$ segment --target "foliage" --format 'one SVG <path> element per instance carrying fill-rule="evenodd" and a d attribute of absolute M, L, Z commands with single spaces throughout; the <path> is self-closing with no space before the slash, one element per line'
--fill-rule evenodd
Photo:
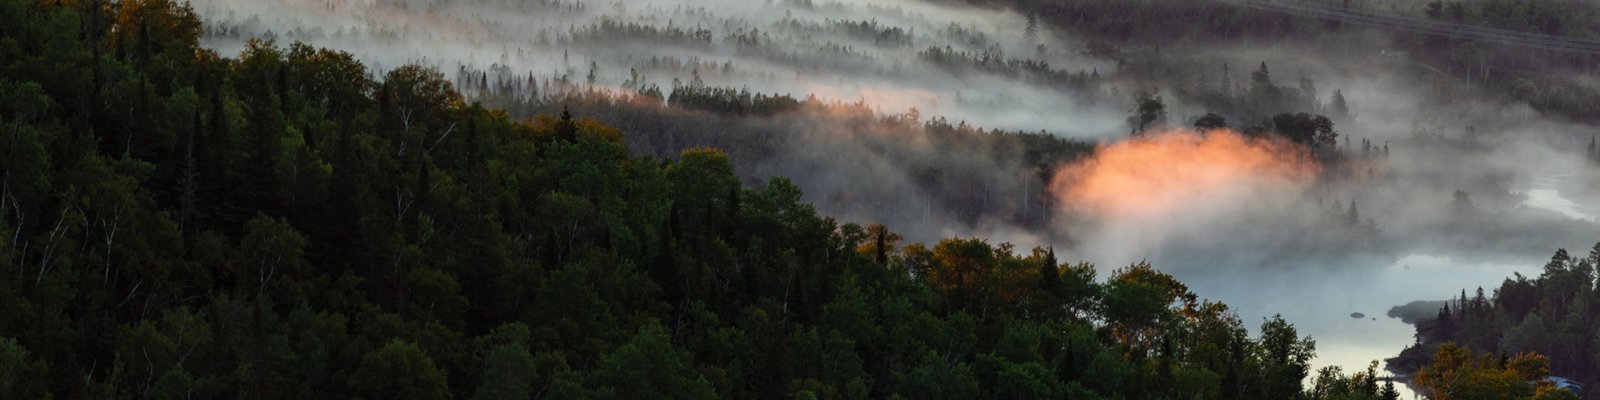
<path fill-rule="evenodd" d="M 1265 321 L 1257 338 L 1222 304 L 1202 302 L 1179 281 L 1147 264 L 1128 267 L 1099 282 L 1091 265 L 1061 263 L 1049 248 L 1029 252 L 975 238 L 903 245 L 887 227 L 863 228 L 819 215 L 784 177 L 746 186 L 735 174 L 737 157 L 716 149 L 685 149 L 666 161 L 630 153 L 628 134 L 570 112 L 513 122 L 506 112 L 469 104 L 440 72 L 408 65 L 376 78 L 347 53 L 256 41 L 236 60 L 197 47 L 198 22 L 185 5 L 164 0 L 51 2 L 0 0 L 0 128 L 1 208 L 7 240 L 0 241 L 0 394 L 10 397 L 515 398 L 1165 398 L 1176 397 L 1278 399 L 1299 394 L 1314 344 L 1278 317 Z M 859 113 L 867 126 L 919 127 L 951 148 L 1016 146 L 1028 163 L 1045 165 L 1085 153 L 1088 146 L 1032 134 L 982 132 L 962 124 Z M 619 30 L 669 41 L 711 41 L 698 31 L 644 31 L 606 24 L 575 31 Z M 609 121 L 637 116 L 628 105 L 599 114 Z"/>
<path fill-rule="evenodd" d="M 1536 360 L 1541 373 L 1592 382 L 1600 377 L 1594 367 L 1596 358 L 1594 317 L 1600 294 L 1595 285 L 1595 266 L 1600 264 L 1600 243 L 1584 257 L 1574 257 L 1561 248 L 1548 260 L 1540 277 L 1530 279 L 1519 274 L 1507 279 L 1489 295 L 1480 288 L 1471 297 L 1464 289 L 1458 297 L 1446 302 L 1433 317 L 1415 322 L 1418 342 L 1389 361 L 1390 368 L 1402 372 L 1432 369 L 1434 376 L 1472 367 L 1475 357 L 1489 357 L 1499 362 L 1495 354 L 1508 355 L 1525 354 L 1514 359 Z"/>
<path fill-rule="evenodd" d="M 1543 379 L 1549 374 L 1548 362 L 1543 356 L 1527 353 L 1520 353 L 1509 358 L 1497 357 L 1492 354 L 1474 354 L 1470 349 L 1452 344 L 1441 346 L 1432 364 L 1419 371 L 1415 377 L 1416 384 L 1433 399 L 1445 400 L 1460 399 L 1539 399 L 1578 398 L 1567 390 L 1555 388 L 1552 383 Z"/>

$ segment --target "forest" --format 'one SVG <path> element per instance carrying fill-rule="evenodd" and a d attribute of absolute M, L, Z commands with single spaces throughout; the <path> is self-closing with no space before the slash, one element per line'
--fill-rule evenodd
<path fill-rule="evenodd" d="M 1558 249 L 1545 265 L 1541 274 L 1531 278 L 1516 274 L 1486 295 L 1482 286 L 1470 294 L 1465 290 L 1438 309 L 1437 314 L 1415 321 L 1417 342 L 1387 362 L 1390 368 L 1399 371 L 1413 371 L 1437 364 L 1434 353 L 1441 355 L 1477 352 L 1504 360 L 1508 355 L 1527 354 L 1548 354 L 1550 374 L 1591 382 L 1598 381 L 1600 370 L 1595 370 L 1597 349 L 1594 305 L 1600 297 L 1596 289 L 1596 269 L 1600 264 L 1600 242 L 1585 255 L 1576 256 L 1563 249 Z"/>
<path fill-rule="evenodd" d="M 1209 398 L 1277 399 L 1299 397 L 1316 344 L 1282 319 L 1265 320 L 1254 337 L 1225 304 L 1200 300 L 1179 281 L 1148 264 L 1129 265 L 1100 281 L 1091 265 L 1060 262 L 1054 251 L 959 237 L 928 245 L 906 242 L 882 225 L 861 226 L 822 216 L 783 177 L 747 186 L 739 181 L 725 152 L 690 148 L 670 160 L 630 154 L 618 129 L 568 112 L 521 121 L 468 102 L 438 70 L 408 65 L 376 77 L 346 52 L 257 41 L 235 59 L 196 46 L 201 24 L 187 5 L 161 0 L 56 2 L 0 1 L 2 151 L 5 272 L 0 277 L 0 393 L 6 398 L 865 398 L 1166 398 L 1197 393 Z M 1371 381 L 1371 370 L 1337 380 Z"/>
<path fill-rule="evenodd" d="M 1517 207 L 1530 186 L 1566 186 L 1565 197 L 1600 195 L 1589 170 L 1563 182 L 1529 181 L 1564 172 L 1592 137 L 1592 127 L 1470 76 L 1458 61 L 1434 63 L 1409 52 L 1407 36 L 1378 29 L 1334 24 L 1210 2 L 992 2 L 975 9 L 963 2 L 914 0 L 727 2 L 534 2 L 511 7 L 490 1 L 434 2 L 416 0 L 332 1 L 312 9 L 228 0 L 196 2 L 206 20 L 201 41 L 207 48 L 242 50 L 251 36 L 343 49 L 379 72 L 408 63 L 436 66 L 468 98 L 521 119 L 572 111 L 620 128 L 631 151 L 669 160 L 687 148 L 714 147 L 729 153 L 742 183 L 755 184 L 780 176 L 792 179 L 821 213 L 841 219 L 890 225 L 914 240 L 932 242 L 951 236 L 982 236 L 1034 246 L 1062 245 L 1089 259 L 1127 263 L 1145 259 L 1174 268 L 1237 266 L 1292 263 L 1295 271 L 1394 259 L 1408 251 L 1465 252 L 1507 260 L 1523 259 L 1588 232 L 1591 227 L 1539 212 L 1494 212 Z M 1299 143 L 1316 131 L 1321 176 L 1307 187 L 1247 194 L 1287 204 L 1238 210 L 1216 205 L 1187 210 L 1142 243 L 1126 243 L 1122 231 L 1144 229 L 1099 221 L 1063 197 L 1062 165 L 1095 160 L 1088 150 L 1150 132 L 1228 127 L 1245 134 L 1273 133 L 1279 125 L 1294 125 Z M 1204 225 L 1259 242 L 1237 247 L 1182 233 Z M 1506 75 L 1573 78 L 1573 69 L 1537 63 L 1545 72 L 1516 70 Z M 1459 191 L 1480 211 L 1467 220 L 1449 212 Z M 1497 162 L 1458 169 L 1460 159 L 1540 159 L 1564 164 Z M 1347 7 L 1405 14 L 1422 9 L 1352 1 Z M 1350 211 L 1359 208 L 1357 224 L 1375 229 L 1347 230 Z M 1278 228 L 1264 233 L 1257 219 L 1271 219 Z M 1120 35 L 1130 26 L 1161 27 Z"/>
<path fill-rule="evenodd" d="M 941 23 L 942 9 L 787 0 L 754 5 L 757 17 L 704 6 L 601 7 L 566 1 L 372 2 L 369 17 L 411 23 L 287 26 L 246 12 L 209 19 L 199 4 L 166 0 L 0 0 L 0 284 L 0 398 L 379 398 L 1210 399 L 1399 399 L 1395 372 L 1435 398 L 1578 398 L 1538 378 L 1555 374 L 1600 382 L 1592 349 L 1596 259 L 1556 254 L 1540 278 L 1509 280 L 1491 296 L 1462 297 L 1417 326 L 1417 344 L 1382 369 L 1317 365 L 1318 341 L 1288 317 L 1212 300 L 1190 280 L 1392 258 L 1415 248 L 1518 252 L 1588 232 L 1588 225 L 1519 204 L 1516 162 L 1463 171 L 1447 167 L 1460 156 L 1579 157 L 1600 167 L 1600 149 L 1506 139 L 1509 126 L 1531 119 L 1563 135 L 1591 118 L 1592 91 L 1571 90 L 1566 71 L 1589 60 L 1575 55 L 1556 66 L 1521 64 L 1516 50 L 1401 35 L 1386 39 L 1456 79 L 1434 78 L 1428 100 L 1498 93 L 1567 120 L 1551 122 L 1521 114 L 1478 129 L 1466 99 L 1399 118 L 1377 112 L 1407 99 L 1345 95 L 1345 78 L 1266 55 L 1246 63 L 1164 43 L 1189 39 L 1310 40 L 1333 49 L 1354 47 L 1341 27 L 1208 2 L 962 1 L 1010 10 L 970 14 L 976 19 L 1018 22 L 1016 31 L 990 31 L 985 24 Z M 1527 19 L 1491 19 L 1506 1 L 1420 3 L 1428 18 L 1587 37 L 1593 21 L 1568 1 L 1518 12 Z M 407 42 L 438 45 L 441 59 L 380 55 Z M 1209 19 L 1154 39 L 1145 28 L 1185 14 Z M 1200 172 L 1151 182 L 1150 164 Z M 338 17 L 347 3 L 299 5 Z M 538 23 L 522 24 L 495 12 L 539 14 Z M 319 44 L 372 43 L 364 52 Z M 466 38 L 429 36 L 439 25 Z M 1504 239 L 1530 225 L 1540 233 Z"/>
<path fill-rule="evenodd" d="M 1406 32 L 1371 33 L 1353 23 L 1334 20 L 1319 21 L 1236 6 L 1229 1 L 1170 2 L 1165 1 L 1021 0 L 940 0 L 946 2 L 1010 8 L 1093 38 L 1123 63 L 1159 67 L 1169 55 L 1151 54 L 1149 48 L 1184 41 L 1214 42 L 1223 40 L 1292 43 L 1341 54 L 1374 47 L 1374 41 L 1453 78 L 1488 92 L 1507 95 L 1546 112 L 1588 122 L 1600 122 L 1600 115 L 1594 112 L 1600 99 L 1592 84 L 1578 75 L 1593 72 L 1600 54 L 1592 51 L 1576 53 L 1546 50 Z M 1332 9 L 1408 17 L 1452 27 L 1481 27 L 1575 39 L 1600 40 L 1600 8 L 1589 2 L 1574 0 L 1541 1 L 1493 0 L 1410 0 L 1390 1 L 1362 0 L 1293 0 L 1288 2 Z M 1147 70 L 1153 78 L 1180 66 Z M 1171 21 L 1191 22 L 1175 25 Z"/>

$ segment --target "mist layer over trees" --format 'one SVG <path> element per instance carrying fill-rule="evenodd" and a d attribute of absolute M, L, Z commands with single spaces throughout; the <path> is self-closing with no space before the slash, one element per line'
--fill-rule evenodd
<path fill-rule="evenodd" d="M 475 3 L 379 2 L 267 3 L 210 1 L 195 6 L 207 16 L 205 43 L 226 51 L 260 35 L 341 48 L 376 66 L 419 62 L 437 67 L 468 96 L 521 118 L 572 111 L 621 127 L 632 152 L 670 159 L 684 149 L 707 145 L 728 151 L 745 183 L 790 176 L 826 215 L 886 224 L 916 240 L 975 234 L 1029 245 L 1059 245 L 1092 260 L 1117 263 L 1146 259 L 1205 270 L 1281 265 L 1299 268 L 1383 264 L 1406 254 L 1468 254 L 1502 260 L 1520 260 L 1594 230 L 1593 226 L 1527 203 L 1529 191 L 1554 192 L 1583 206 L 1596 196 L 1594 171 L 1571 146 L 1587 139 L 1592 129 L 1560 115 L 1584 103 L 1551 106 L 1501 84 L 1519 73 L 1566 76 L 1560 66 L 1495 67 L 1488 79 L 1463 67 L 1465 60 L 1416 52 L 1436 44 L 1429 37 L 1292 17 L 1218 3 L 1004 2 L 1000 3 L 800 1 L 759 2 Z M 1280 133 L 1301 144 L 1315 144 L 1321 176 L 1308 185 L 1267 192 L 1220 187 L 1200 197 L 1247 199 L 1265 204 L 1210 202 L 1144 222 L 1110 221 L 1069 204 L 1059 172 L 1083 160 L 1095 143 L 1192 125 L 1204 130 L 1229 127 L 1250 136 Z M 1413 9 L 1359 3 L 1348 7 L 1404 15 Z M 1172 24 L 1180 16 L 1205 19 L 1201 24 Z M 1485 54 L 1515 54 L 1499 45 L 1485 47 Z M 1170 167 L 1153 162 L 1151 174 Z M 1586 207 L 1574 215 L 1597 215 Z"/>
<path fill-rule="evenodd" d="M 1202 300 L 1190 285 L 1264 274 L 1364 274 L 1414 253 L 1506 261 L 1595 235 L 1600 164 L 1589 108 L 1587 56 L 1529 57 L 1516 48 L 1328 22 L 1208 2 L 656 1 L 649 2 L 201 1 L 0 0 L 0 132 L 7 132 L 0 163 L 0 255 L 0 391 L 8 398 L 68 397 L 707 398 L 1396 398 L 1378 382 L 1379 369 L 1312 371 L 1316 342 L 1282 318 L 1240 318 L 1237 307 Z M 1582 360 L 1554 354 L 1584 343 L 1581 311 L 1552 339 L 1518 330 L 1514 349 L 1546 353 L 1495 365 L 1483 333 L 1458 337 L 1429 331 L 1409 355 L 1428 376 L 1477 373 L 1528 397 L 1571 395 L 1527 380 L 1540 371 L 1594 375 Z M 1590 35 L 1583 3 L 1557 2 L 1549 9 L 1486 1 L 1346 5 L 1364 10 L 1574 36 Z M 1507 316 L 1475 329 L 1490 333 L 1580 308 L 1577 286 L 1538 307 L 1480 313 Z M 1569 260 L 1547 279 L 1593 275 Z M 1261 310 L 1283 299 L 1254 299 L 1246 306 Z M 1527 18 L 1492 18 L 1507 7 Z"/>
<path fill-rule="evenodd" d="M 1316 343 L 1281 318 L 1265 319 L 1254 336 L 1226 305 L 1202 300 L 1179 281 L 1144 262 L 1117 269 L 1102 281 L 1092 265 L 1064 263 L 1048 247 L 1026 251 L 976 238 L 912 244 L 880 225 L 862 227 L 819 215 L 787 178 L 743 186 L 725 152 L 690 148 L 669 161 L 631 154 L 622 131 L 568 112 L 519 122 L 465 99 L 439 71 L 404 65 L 376 78 L 348 52 L 254 41 L 235 59 L 198 47 L 199 21 L 187 6 L 163 1 L 67 4 L 4 0 L 0 2 L 0 70 L 5 71 L 0 130 L 5 131 L 0 252 L 0 394 L 7 398 L 329 397 L 402 398 L 1160 398 L 1201 393 L 1212 397 L 1274 399 L 1301 396 Z M 1327 377 L 1344 383 L 1372 381 L 1369 372 Z M 1351 392 L 1379 398 L 1376 386 Z"/>

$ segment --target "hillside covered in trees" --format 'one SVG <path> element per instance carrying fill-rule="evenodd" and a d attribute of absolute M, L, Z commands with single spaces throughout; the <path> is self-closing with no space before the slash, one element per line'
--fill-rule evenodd
<path fill-rule="evenodd" d="M 1596 270 L 1600 263 L 1600 244 L 1596 244 L 1585 256 L 1575 256 L 1560 248 L 1550 259 L 1539 276 L 1530 278 L 1517 273 L 1487 294 L 1481 287 L 1471 294 L 1464 289 L 1459 296 L 1445 303 L 1433 317 L 1415 322 L 1417 342 L 1389 362 L 1389 368 L 1402 373 L 1411 373 L 1429 366 L 1435 354 L 1474 352 L 1501 358 L 1525 353 L 1549 355 L 1549 373 L 1583 382 L 1600 382 L 1600 371 L 1595 368 L 1600 345 L 1597 341 L 1596 304 L 1600 304 L 1600 292 L 1596 288 Z"/>
<path fill-rule="evenodd" d="M 1280 318 L 1266 319 L 1253 337 L 1224 304 L 1199 300 L 1183 283 L 1145 263 L 1129 266 L 1099 280 L 1092 265 L 1063 263 L 1048 247 L 1025 251 L 975 238 L 908 244 L 881 225 L 862 227 L 818 215 L 786 178 L 743 186 L 724 152 L 689 149 L 669 160 L 630 154 L 622 131 L 567 113 L 520 122 L 466 101 L 440 72 L 411 65 L 375 77 L 348 53 L 258 41 L 234 59 L 197 47 L 200 23 L 185 5 L 164 0 L 90 1 L 0 0 L 0 210 L 0 255 L 0 398 L 1175 398 L 1280 399 L 1301 397 L 1315 343 Z M 1321 382 L 1349 386 L 1343 393 L 1378 399 L 1372 370 L 1355 376 L 1329 375 Z"/>
<path fill-rule="evenodd" d="M 1322 29 L 1259 13 L 1177 2 L 1012 2 L 1028 16 L 1022 32 L 986 33 L 975 25 L 939 24 L 943 11 L 801 0 L 770 2 L 722 15 L 704 7 L 585 9 L 583 2 L 531 1 L 505 7 L 576 25 L 534 24 L 526 31 L 462 30 L 470 40 L 531 39 L 514 58 L 554 72 L 513 71 L 509 66 L 368 65 L 360 54 L 250 35 L 260 20 L 204 22 L 188 3 L 169 0 L 0 0 L 0 398 L 544 398 L 1396 399 L 1400 395 L 1375 365 L 1364 370 L 1312 369 L 1318 342 L 1279 316 L 1250 321 L 1146 261 L 1111 269 L 1074 261 L 1124 238 L 1090 229 L 1134 218 L 1074 203 L 1080 176 L 1148 144 L 1233 142 L 1247 165 L 1220 175 L 1288 169 L 1283 190 L 1159 193 L 1158 199 L 1205 200 L 1253 210 L 1142 202 L 1152 185 L 1114 185 L 1100 203 L 1169 206 L 1152 219 L 1202 236 L 1134 244 L 1235 272 L 1426 245 L 1457 246 L 1536 223 L 1558 237 L 1578 223 L 1490 209 L 1508 204 L 1498 170 L 1445 175 L 1418 164 L 1462 154 L 1490 155 L 1494 144 L 1442 136 L 1442 125 L 1413 123 L 1415 152 L 1396 156 L 1360 128 L 1342 92 L 1321 93 L 1306 73 L 1117 46 L 1154 16 L 1210 15 L 1200 30 L 1211 39 L 1238 34 L 1225 26 L 1257 26 L 1249 38 Z M 1516 280 L 1492 300 L 1463 298 L 1426 328 L 1409 358 L 1423 388 L 1471 375 L 1490 398 L 1565 398 L 1571 394 L 1530 380 L 1545 371 L 1589 377 L 1587 323 L 1596 258 L 1564 261 L 1536 281 Z M 383 2 L 311 5 L 400 24 L 311 33 L 295 27 L 282 36 L 397 44 L 432 40 L 428 28 L 497 16 L 497 2 Z M 740 83 L 770 79 L 776 88 L 814 88 L 817 77 L 886 93 L 872 100 L 943 103 L 954 118 L 876 104 L 751 90 Z M 980 128 L 958 116 L 1016 122 L 1018 110 L 1043 115 L 1022 126 L 1069 123 L 1132 140 L 1097 144 L 1027 128 Z M 1166 165 L 1212 173 L 1239 159 L 1182 153 L 1181 157 L 1130 157 L 1135 165 Z M 568 47 L 639 65 L 619 84 L 606 81 L 617 65 L 569 63 Z M 1097 33 L 1081 52 L 1050 34 L 1040 25 L 1079 26 Z M 1373 220 L 1416 213 L 1372 203 L 1462 212 L 1479 219 Z M 682 54 L 634 59 L 624 42 Z M 243 42 L 237 56 L 200 45 L 205 39 Z M 1476 20 L 1482 12 L 1443 8 L 1438 17 Z M 1527 100 L 1544 110 L 1585 106 L 1580 102 Z M 1244 247 L 1209 240 L 1250 230 Z M 1470 232 L 1459 237 L 1418 235 L 1431 229 Z M 1220 75 L 1177 68 L 1193 59 Z M 1006 233 L 1004 237 L 949 237 L 972 231 Z M 861 10 L 884 19 L 833 19 Z M 1233 201 L 1239 192 L 1275 206 Z M 673 77 L 671 85 L 650 82 L 649 73 Z M 1578 315 L 1545 323 L 1538 315 Z"/>
<path fill-rule="evenodd" d="M 1467 92 L 1512 98 L 1549 113 L 1592 123 L 1600 120 L 1595 110 L 1600 98 L 1588 77 L 1600 57 L 1591 44 L 1600 37 L 1600 5 L 1578 0 L 1532 1 L 1502 0 L 1410 0 L 1388 1 L 1360 0 L 1288 0 L 1275 3 L 1316 10 L 1308 15 L 1357 15 L 1361 18 L 1310 18 L 1239 6 L 1244 1 L 1130 1 L 1110 2 L 1090 0 L 939 0 L 946 2 L 1012 8 L 1033 18 L 1097 40 L 1092 48 L 1118 59 L 1119 71 L 1154 80 L 1184 79 L 1195 75 L 1186 64 L 1209 58 L 1210 47 L 1244 42 L 1314 48 L 1314 52 L 1349 58 L 1359 54 L 1401 55 L 1426 67 L 1429 82 L 1442 94 Z M 1483 36 L 1492 37 L 1516 34 L 1545 35 L 1545 39 L 1525 39 L 1546 48 L 1478 39 L 1446 37 L 1397 28 L 1417 25 L 1439 27 L 1433 31 L 1454 31 L 1479 28 L 1499 30 Z M 1443 95 L 1436 100 L 1448 102 L 1451 96 Z M 1572 41 L 1587 45 L 1563 45 Z"/>

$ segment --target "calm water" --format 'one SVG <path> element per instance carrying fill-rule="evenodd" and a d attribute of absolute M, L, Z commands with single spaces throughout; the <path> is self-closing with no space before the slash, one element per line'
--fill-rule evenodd
<path fill-rule="evenodd" d="M 1178 276 L 1196 292 L 1231 305 L 1254 333 L 1264 318 L 1278 313 L 1298 328 L 1301 334 L 1313 336 L 1317 343 L 1317 359 L 1313 360 L 1314 369 L 1337 365 L 1348 373 L 1364 370 L 1371 361 L 1378 360 L 1381 373 L 1387 375 L 1382 360 L 1396 355 L 1404 348 L 1414 342 L 1414 327 L 1385 314 L 1391 307 L 1417 300 L 1442 300 L 1457 296 L 1464 287 L 1470 292 L 1481 285 L 1489 292 L 1514 272 L 1536 275 L 1542 266 L 1532 262 L 1524 265 L 1478 264 L 1429 255 L 1411 255 L 1369 274 L 1347 274 L 1320 272 L 1259 272 L 1248 280 L 1214 276 Z M 1411 397 L 1410 391 L 1402 385 L 1398 387 L 1407 398 Z M 1363 318 L 1351 318 L 1353 312 L 1365 314 Z"/>

